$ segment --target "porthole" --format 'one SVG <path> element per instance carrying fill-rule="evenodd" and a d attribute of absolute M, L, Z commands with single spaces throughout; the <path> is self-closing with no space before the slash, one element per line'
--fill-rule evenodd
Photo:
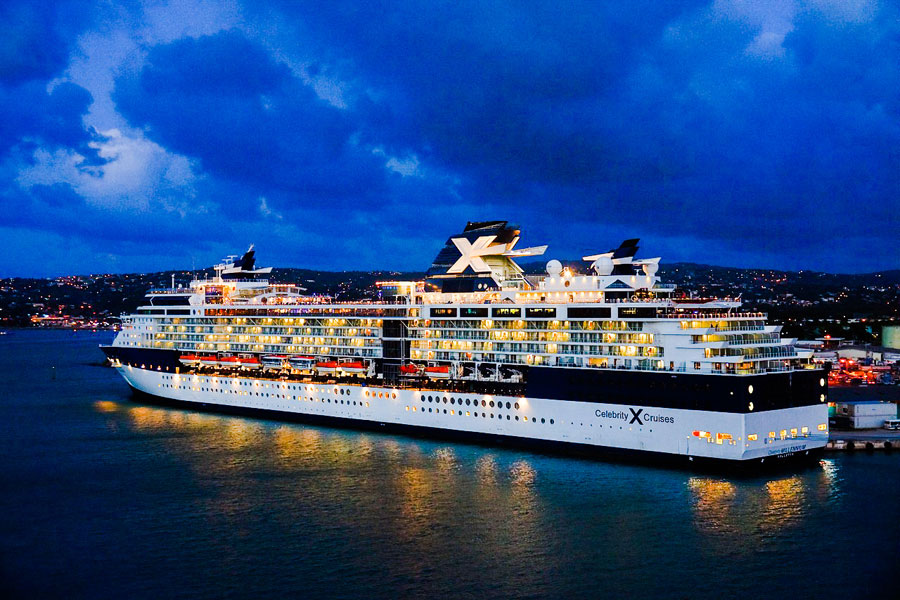
<path fill-rule="evenodd" d="M 520 406 L 519 407 L 519 403 L 515 403 L 514 407 L 515 407 L 516 410 L 519 410 Z"/>
<path fill-rule="evenodd" d="M 510 402 L 506 402 L 506 408 L 509 409 L 511 408 L 511 406 Z"/>
<path fill-rule="evenodd" d="M 517 421 L 519 420 L 519 416 L 517 414 L 515 417 L 516 422 Z"/>
<path fill-rule="evenodd" d="M 484 407 L 486 406 L 486 402 L 485 400 L 481 400 L 481 406 Z"/>
<path fill-rule="evenodd" d="M 554 424 L 554 418 L 553 420 L 551 417 L 550 422 L 551 425 Z"/>
<path fill-rule="evenodd" d="M 820 397 L 820 402 L 825 402 L 826 398 L 826 396 L 825 394 L 821 394 Z"/>
<path fill-rule="evenodd" d="M 494 401 L 490 401 L 489 404 L 492 409 L 494 406 Z"/>
<path fill-rule="evenodd" d="M 754 404 L 751 400 L 751 402 L 749 402 L 748 407 L 749 411 L 751 411 L 751 413 L 754 409 Z"/>
<path fill-rule="evenodd" d="M 443 403 L 447 404 L 446 403 L 448 402 L 448 398 L 444 397 L 443 399 Z"/>
<path fill-rule="evenodd" d="M 466 405 L 470 405 L 470 399 L 467 398 L 465 401 Z"/>
<path fill-rule="evenodd" d="M 541 423 L 544 424 L 545 422 L 545 418 L 541 418 Z"/>
<path fill-rule="evenodd" d="M 748 388 L 748 393 L 753 395 L 754 389 L 752 385 L 749 385 Z"/>
<path fill-rule="evenodd" d="M 820 378 L 819 382 L 820 386 L 820 387 L 824 387 L 826 382 L 824 378 Z"/>
<path fill-rule="evenodd" d="M 535 423 L 536 423 L 536 418 L 534 417 L 532 417 L 532 422 Z"/>

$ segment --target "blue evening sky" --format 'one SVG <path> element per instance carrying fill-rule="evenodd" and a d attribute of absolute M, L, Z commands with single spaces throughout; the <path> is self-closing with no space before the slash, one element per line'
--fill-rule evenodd
<path fill-rule="evenodd" d="M 625 238 L 642 237 L 642 255 L 725 265 L 858 272 L 900 267 L 900 6 L 887 0 L 558 1 L 300 2 L 10 0 L 0 3 L 0 231 L 4 252 L 0 277 L 201 267 L 255 242 L 262 264 L 319 268 L 424 270 L 445 240 L 468 220 L 508 219 L 524 229 L 523 245 L 550 244 L 549 257 L 571 258 L 609 249 Z"/>

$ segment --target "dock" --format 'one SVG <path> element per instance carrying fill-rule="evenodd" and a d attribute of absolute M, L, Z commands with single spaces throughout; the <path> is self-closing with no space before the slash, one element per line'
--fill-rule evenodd
<path fill-rule="evenodd" d="M 900 431 L 895 431 L 880 429 L 848 431 L 842 430 L 831 430 L 828 442 L 825 447 L 826 451 L 871 451 L 878 450 L 887 451 L 900 450 Z"/>

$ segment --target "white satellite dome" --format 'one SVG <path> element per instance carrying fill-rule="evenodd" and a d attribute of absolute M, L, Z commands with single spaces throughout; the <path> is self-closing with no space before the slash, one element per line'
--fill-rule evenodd
<path fill-rule="evenodd" d="M 560 261 L 554 259 L 549 261 L 546 266 L 546 270 L 549 275 L 553 276 L 557 276 L 561 273 L 562 269 L 562 265 Z"/>
<path fill-rule="evenodd" d="M 643 266 L 643 270 L 645 274 L 649 276 L 653 276 L 657 273 L 658 269 L 658 264 L 654 262 L 655 263 L 645 263 Z"/>
<path fill-rule="evenodd" d="M 612 258 L 608 256 L 603 256 L 594 261 L 592 265 L 598 276 L 606 276 L 612 273 L 614 266 Z"/>

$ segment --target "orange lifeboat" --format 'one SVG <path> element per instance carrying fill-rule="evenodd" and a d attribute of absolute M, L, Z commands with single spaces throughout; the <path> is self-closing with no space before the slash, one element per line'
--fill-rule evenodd
<path fill-rule="evenodd" d="M 401 375 L 408 376 L 414 376 L 418 374 L 420 369 L 417 365 L 413 364 L 403 364 L 399 367 Z"/>
<path fill-rule="evenodd" d="M 438 379 L 448 379 L 450 376 L 450 366 L 430 366 L 425 368 L 425 373 L 429 378 Z"/>
<path fill-rule="evenodd" d="M 183 364 L 189 366 L 197 366 L 200 362 L 200 356 L 193 354 L 186 354 L 179 357 L 179 361 Z"/>
<path fill-rule="evenodd" d="M 357 375 L 364 374 L 368 371 L 368 367 L 365 362 L 361 361 L 349 361 L 340 363 L 340 370 L 345 373 Z"/>
<path fill-rule="evenodd" d="M 236 357 L 232 356 L 223 356 L 218 359 L 218 364 L 223 367 L 233 368 L 237 368 L 240 364 L 240 360 Z"/>
<path fill-rule="evenodd" d="M 203 355 L 199 357 L 199 361 L 202 366 L 213 367 L 218 366 L 218 359 L 216 355 Z"/>
<path fill-rule="evenodd" d="M 337 372 L 339 366 L 336 361 L 318 361 L 315 365 L 316 371 L 321 374 L 333 374 Z"/>
<path fill-rule="evenodd" d="M 259 359 L 255 357 L 242 357 L 238 359 L 241 367 L 247 369 L 256 369 L 260 368 L 261 364 Z"/>

